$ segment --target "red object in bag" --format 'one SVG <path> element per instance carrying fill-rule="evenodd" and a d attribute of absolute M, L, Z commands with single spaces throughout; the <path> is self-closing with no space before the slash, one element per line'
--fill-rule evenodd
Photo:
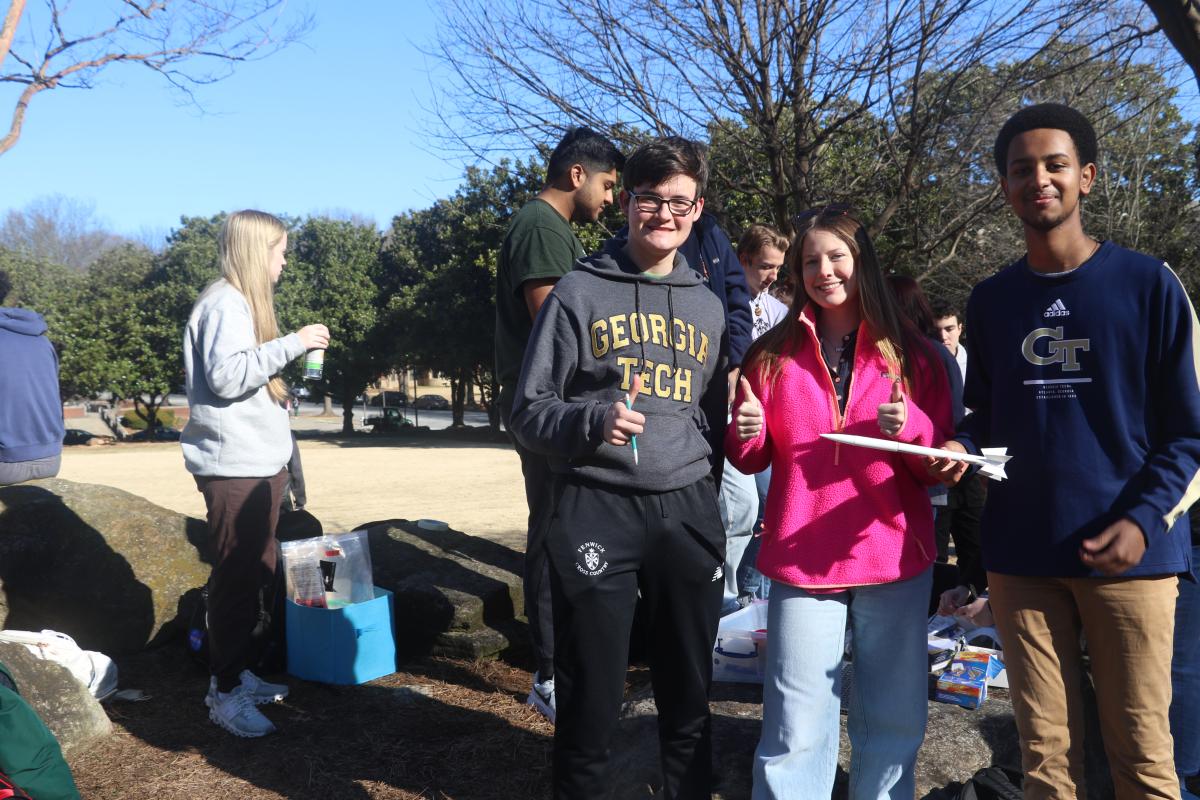
<path fill-rule="evenodd" d="M 0 772 L 0 800 L 32 800 L 32 798 L 14 784 L 4 773 Z"/>

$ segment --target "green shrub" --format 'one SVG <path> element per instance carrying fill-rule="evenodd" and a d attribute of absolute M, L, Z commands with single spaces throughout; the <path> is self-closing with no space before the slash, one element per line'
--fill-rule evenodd
<path fill-rule="evenodd" d="M 135 413 L 131 411 L 124 414 L 121 418 L 121 423 L 124 427 L 135 430 L 143 430 L 147 428 L 147 422 Z M 154 414 L 162 427 L 171 428 L 177 427 L 177 419 L 173 412 L 167 409 L 158 408 Z"/>

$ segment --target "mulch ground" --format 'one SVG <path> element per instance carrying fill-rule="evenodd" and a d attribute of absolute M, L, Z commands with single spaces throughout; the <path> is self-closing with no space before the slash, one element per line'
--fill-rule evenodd
<path fill-rule="evenodd" d="M 533 798 L 549 796 L 552 726 L 524 703 L 532 679 L 529 672 L 502 662 L 467 662 L 434 658 L 403 666 L 405 670 L 362 686 L 334 687 L 287 678 L 291 693 L 286 702 L 265 707 L 263 712 L 279 726 L 280 732 L 260 739 L 238 739 L 213 725 L 202 701 L 209 678 L 181 647 L 169 646 L 120 661 L 122 688 L 140 688 L 151 697 L 144 702 L 111 702 L 105 705 L 115 725 L 115 734 L 72 757 L 72 767 L 83 798 L 178 800 L 198 798 L 265 798 L 356 800 L 363 798 L 454 800 Z"/>

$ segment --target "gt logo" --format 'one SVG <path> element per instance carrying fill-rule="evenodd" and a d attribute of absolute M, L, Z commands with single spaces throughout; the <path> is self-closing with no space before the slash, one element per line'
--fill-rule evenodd
<path fill-rule="evenodd" d="M 1022 342 L 1022 354 L 1029 363 L 1039 366 L 1062 364 L 1063 372 L 1075 372 L 1080 370 L 1078 355 L 1079 351 L 1090 352 L 1090 339 L 1063 340 L 1064 330 L 1061 326 L 1053 328 L 1038 328 L 1029 333 Z M 1047 347 L 1047 355 L 1040 355 L 1034 347 L 1041 339 L 1049 339 Z"/>

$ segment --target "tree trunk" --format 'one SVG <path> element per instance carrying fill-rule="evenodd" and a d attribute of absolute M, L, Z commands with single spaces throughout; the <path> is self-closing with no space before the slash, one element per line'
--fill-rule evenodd
<path fill-rule="evenodd" d="M 460 370 L 455 370 L 450 380 L 451 386 L 451 395 L 452 427 L 457 428 L 464 427 L 464 390 L 467 382 L 462 378 Z"/>
<path fill-rule="evenodd" d="M 136 393 L 133 397 L 135 415 L 147 422 L 146 430 L 151 430 L 162 425 L 157 416 L 157 411 L 161 404 L 162 396 L 157 394 L 151 394 L 148 401 L 144 399 L 142 395 Z"/>
<path fill-rule="evenodd" d="M 489 393 L 487 407 L 489 426 L 494 433 L 499 433 L 500 429 L 499 386 L 493 373 L 490 379 Z"/>
<path fill-rule="evenodd" d="M 342 384 L 342 399 L 343 421 L 342 434 L 351 436 L 354 432 L 353 414 L 354 408 L 355 393 L 350 385 L 348 380 L 343 379 Z"/>
<path fill-rule="evenodd" d="M 329 394 L 325 394 L 323 401 L 324 405 L 322 414 L 325 416 L 333 416 L 333 402 L 332 398 Z"/>

